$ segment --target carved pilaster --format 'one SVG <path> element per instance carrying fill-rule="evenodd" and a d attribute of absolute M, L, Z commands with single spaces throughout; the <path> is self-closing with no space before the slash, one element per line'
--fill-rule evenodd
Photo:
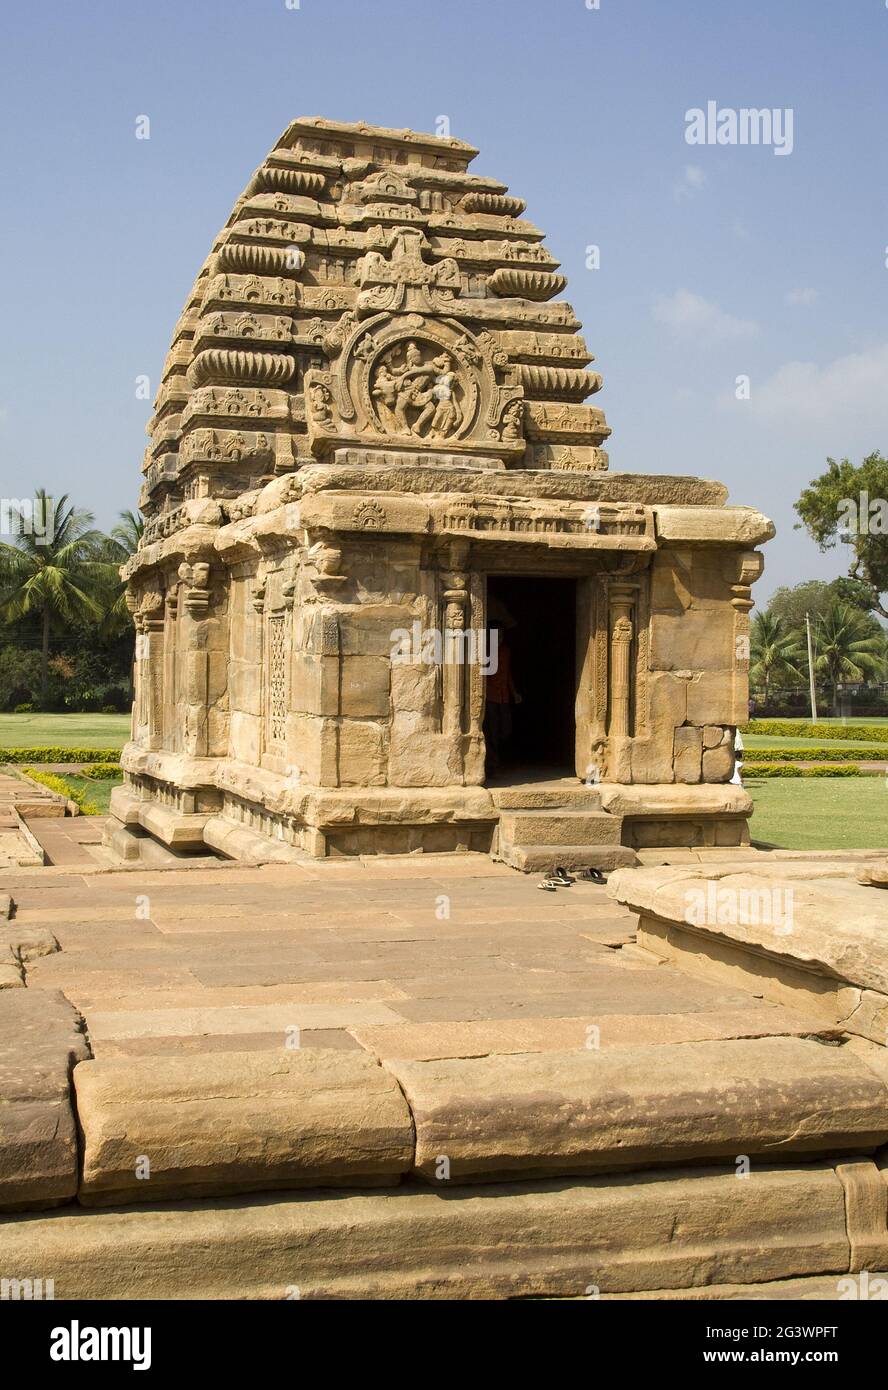
<path fill-rule="evenodd" d="M 444 572 L 442 596 L 443 626 L 443 671 L 442 678 L 443 712 L 442 727 L 444 733 L 456 736 L 464 732 L 466 633 L 467 608 L 469 601 L 468 578 L 464 568 L 468 555 L 468 545 L 464 542 L 453 542 L 448 549 L 448 560 L 452 568 Z"/>
<path fill-rule="evenodd" d="M 179 590 L 178 581 L 174 578 L 166 593 L 165 602 L 165 610 L 163 664 L 163 687 L 161 695 L 161 729 L 163 737 L 163 747 L 175 746 L 176 736 L 176 643 L 177 619 L 179 608 Z"/>
<path fill-rule="evenodd" d="M 191 756 L 205 756 L 207 752 L 208 679 L 207 622 L 211 593 L 209 585 L 211 567 L 207 561 L 192 564 L 184 563 L 179 567 L 178 576 L 185 586 L 183 601 L 183 629 L 185 653 L 185 710 L 184 751 Z"/>
<path fill-rule="evenodd" d="M 164 619 L 165 606 L 163 591 L 149 588 L 142 596 L 138 616 L 139 684 L 140 706 L 140 723 L 144 729 L 147 746 L 153 750 L 162 746 Z"/>
<path fill-rule="evenodd" d="M 636 586 L 622 583 L 611 583 L 608 593 L 609 623 L 609 764 L 609 777 L 614 781 L 626 783 L 632 779 L 629 764 L 629 743 L 632 730 L 632 657 L 635 610 L 638 594 Z"/>
<path fill-rule="evenodd" d="M 749 708 L 750 612 L 754 605 L 751 595 L 751 586 L 760 576 L 764 567 L 764 558 L 760 551 L 738 551 L 726 557 L 723 571 L 730 587 L 732 607 L 734 611 L 733 648 L 732 723 L 738 724 L 746 722 Z"/>

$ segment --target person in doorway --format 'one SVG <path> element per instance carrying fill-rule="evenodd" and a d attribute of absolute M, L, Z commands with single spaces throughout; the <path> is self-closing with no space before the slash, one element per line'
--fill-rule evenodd
<path fill-rule="evenodd" d="M 511 653 L 502 622 L 494 621 L 489 626 L 488 651 L 497 655 L 485 675 L 485 704 L 484 727 L 487 754 L 486 769 L 488 775 L 498 771 L 507 752 L 513 730 L 512 707 L 521 704 L 522 698 L 515 686 L 512 673 Z"/>

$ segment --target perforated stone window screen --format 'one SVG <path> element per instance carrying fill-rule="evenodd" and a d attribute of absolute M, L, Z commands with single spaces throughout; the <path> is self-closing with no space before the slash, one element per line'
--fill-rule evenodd
<path fill-rule="evenodd" d="M 279 745 L 285 744 L 287 699 L 286 660 L 287 639 L 285 614 L 275 614 L 268 617 L 267 668 L 267 726 L 269 743 Z"/>

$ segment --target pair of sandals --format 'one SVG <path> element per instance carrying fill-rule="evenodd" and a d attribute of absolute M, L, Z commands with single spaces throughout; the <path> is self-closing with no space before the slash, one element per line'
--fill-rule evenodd
<path fill-rule="evenodd" d="M 590 882 L 601 885 L 605 883 L 604 876 L 598 868 L 587 868 L 574 875 L 569 874 L 563 866 L 557 866 L 536 886 L 543 891 L 555 892 L 559 887 L 571 887 L 575 881 Z"/>

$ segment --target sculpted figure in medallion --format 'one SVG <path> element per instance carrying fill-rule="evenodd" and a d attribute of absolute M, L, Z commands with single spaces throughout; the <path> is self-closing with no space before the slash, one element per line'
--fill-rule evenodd
<path fill-rule="evenodd" d="M 460 426 L 462 415 L 454 394 L 454 387 L 456 376 L 451 358 L 445 352 L 431 361 L 436 370 L 435 381 L 430 393 L 432 398 L 424 407 L 414 427 L 414 433 L 420 434 L 427 419 L 431 416 L 429 435 L 436 438 L 446 438 Z"/>
<path fill-rule="evenodd" d="M 400 360 L 400 348 L 389 351 L 374 372 L 371 393 L 378 421 L 384 433 L 422 438 L 447 438 L 457 430 L 462 422 L 462 411 L 457 397 L 458 383 L 457 365 L 448 353 L 442 351 L 432 358 L 429 354 L 434 350 L 429 345 L 424 352 L 416 340 L 408 342 Z"/>

